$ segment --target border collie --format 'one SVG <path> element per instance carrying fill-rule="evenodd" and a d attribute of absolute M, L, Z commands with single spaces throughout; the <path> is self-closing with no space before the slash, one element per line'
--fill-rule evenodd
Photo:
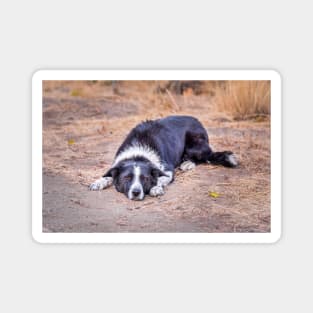
<path fill-rule="evenodd" d="M 196 164 L 208 162 L 215 164 L 220 164 L 227 167 L 236 167 L 238 162 L 231 151 L 213 152 L 210 147 L 207 132 L 200 122 L 196 118 L 189 116 L 170 116 L 165 118 L 143 122 L 133 128 L 120 147 L 117 152 L 112 166 L 107 173 L 90 185 L 90 190 L 100 190 L 108 187 L 114 184 L 117 191 L 123 193 L 131 200 L 143 200 L 146 194 L 153 196 L 159 196 L 164 194 L 164 187 L 173 181 L 175 168 L 179 167 L 184 171 L 194 168 Z"/>

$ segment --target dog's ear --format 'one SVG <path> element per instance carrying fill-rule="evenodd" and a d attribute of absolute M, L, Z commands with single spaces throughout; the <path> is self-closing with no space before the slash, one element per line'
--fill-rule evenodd
<path fill-rule="evenodd" d="M 114 167 L 110 169 L 109 169 L 106 174 L 103 175 L 103 177 L 112 177 L 113 179 L 118 176 L 120 172 L 120 168 L 118 167 Z"/>
<path fill-rule="evenodd" d="M 161 176 L 167 176 L 168 178 L 168 175 L 156 167 L 152 167 L 151 171 L 151 175 L 155 178 L 157 178 Z"/>

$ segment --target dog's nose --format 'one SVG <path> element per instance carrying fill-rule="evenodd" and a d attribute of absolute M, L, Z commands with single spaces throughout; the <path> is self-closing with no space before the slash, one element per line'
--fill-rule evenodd
<path fill-rule="evenodd" d="M 138 197 L 140 193 L 140 189 L 134 189 L 133 188 L 132 193 L 134 197 Z"/>

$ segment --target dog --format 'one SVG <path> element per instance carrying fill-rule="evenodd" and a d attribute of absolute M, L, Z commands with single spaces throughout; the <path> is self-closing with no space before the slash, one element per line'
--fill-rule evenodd
<path fill-rule="evenodd" d="M 202 124 L 195 118 L 191 116 L 169 116 L 169 117 L 142 122 L 132 129 L 120 147 L 117 152 L 112 166 L 102 177 L 90 185 L 90 190 L 100 190 L 108 187 L 114 185 L 117 191 L 123 193 L 131 200 L 143 200 L 146 194 L 154 197 L 164 195 L 164 187 L 171 183 L 174 178 L 174 172 L 177 167 L 184 171 L 192 169 L 198 164 L 208 162 L 214 164 L 218 164 L 231 168 L 236 167 L 238 163 L 234 155 L 231 151 L 213 152 L 209 145 L 208 135 Z"/>

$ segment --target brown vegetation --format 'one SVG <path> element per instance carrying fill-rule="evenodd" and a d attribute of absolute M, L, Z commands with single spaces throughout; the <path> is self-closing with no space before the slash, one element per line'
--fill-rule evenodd
<path fill-rule="evenodd" d="M 233 118 L 239 120 L 244 119 L 257 118 L 261 116 L 265 116 L 270 114 L 270 81 L 227 81 L 223 86 L 219 86 L 216 90 L 216 95 L 215 100 L 218 110 L 229 112 Z"/>

